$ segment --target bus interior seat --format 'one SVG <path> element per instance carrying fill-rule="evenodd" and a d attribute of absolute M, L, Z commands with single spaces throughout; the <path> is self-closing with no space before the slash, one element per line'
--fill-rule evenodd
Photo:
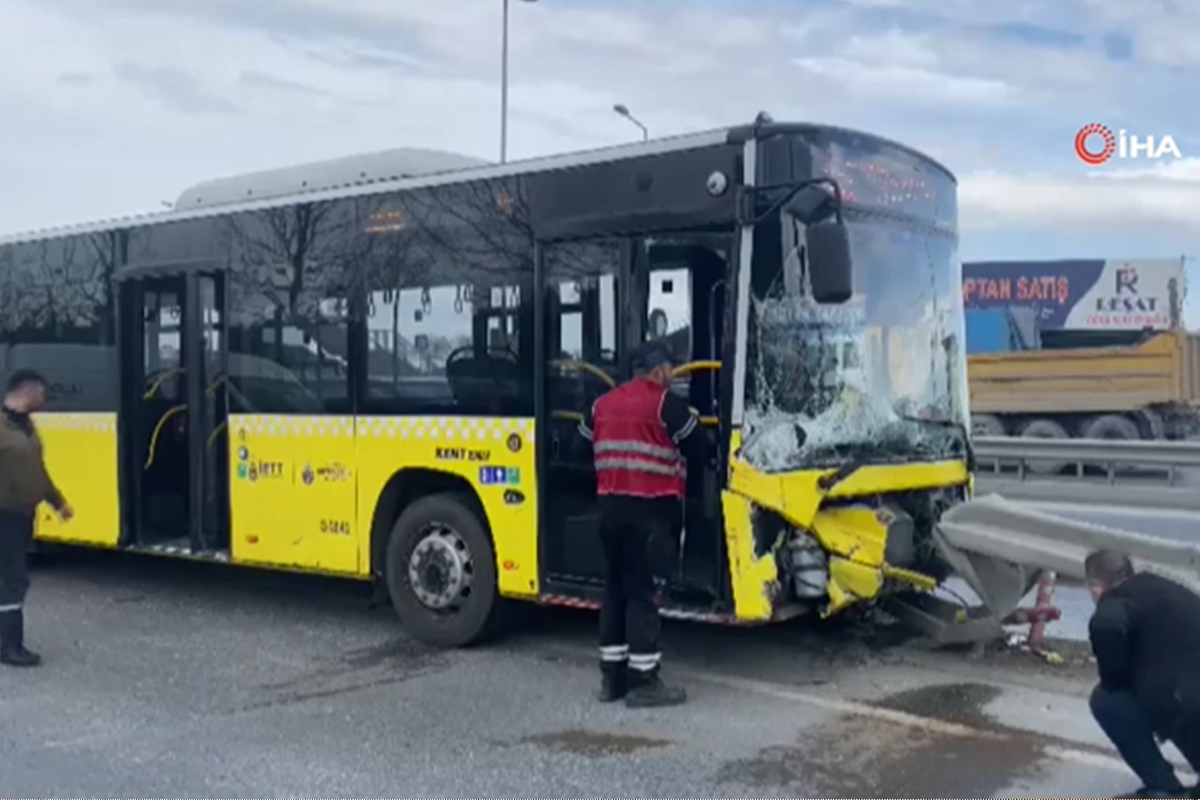
<path fill-rule="evenodd" d="M 496 415 L 502 415 L 515 406 L 520 397 L 519 384 L 519 365 L 510 358 L 490 355 L 476 355 L 447 361 L 445 371 L 450 390 L 457 405 L 464 408 L 483 410 Z"/>

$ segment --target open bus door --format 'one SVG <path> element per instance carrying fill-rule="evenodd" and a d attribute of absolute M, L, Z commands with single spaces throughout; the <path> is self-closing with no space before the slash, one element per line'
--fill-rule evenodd
<path fill-rule="evenodd" d="M 719 415 L 726 287 L 732 240 L 727 234 L 682 233 L 642 238 L 633 275 L 634 308 L 640 309 L 641 328 L 636 334 L 639 341 L 660 339 L 668 346 L 677 362 L 675 390 L 697 412 L 714 444 L 720 442 Z M 686 495 L 679 526 L 679 556 L 672 582 L 674 591 L 690 602 L 704 602 L 693 594 L 719 596 L 725 576 L 724 539 L 717 474 L 718 458 L 706 464 L 688 464 Z"/>
<path fill-rule="evenodd" d="M 541 428 L 542 565 L 552 594 L 560 584 L 577 594 L 580 587 L 600 588 L 605 563 L 600 543 L 595 473 L 590 445 L 577 433 L 578 421 L 600 395 L 629 378 L 629 353 L 640 342 L 657 337 L 653 323 L 666 314 L 666 328 L 660 331 L 684 368 L 674 390 L 684 394 L 712 430 L 718 415 L 719 359 L 722 346 L 724 288 L 731 237 L 683 234 L 669 239 L 640 237 L 601 237 L 541 243 L 539 249 L 544 279 L 543 349 L 546 363 Z M 679 559 L 667 581 L 674 595 L 717 597 L 721 592 L 725 566 L 716 466 L 711 464 L 689 466 L 687 495 L 675 533 L 680 541 Z"/>
<path fill-rule="evenodd" d="M 544 359 L 543 414 L 538 435 L 540 456 L 541 554 L 542 571 L 549 581 L 598 586 L 603 580 L 604 560 L 600 541 L 595 472 L 590 445 L 578 432 L 578 423 L 596 399 L 628 377 L 625 322 L 626 295 L 632 250 L 628 239 L 601 237 L 539 243 L 544 279 L 542 346 Z"/>
<path fill-rule="evenodd" d="M 122 544 L 134 548 L 193 555 L 216 555 L 228 551 L 228 448 L 226 430 L 228 357 L 225 330 L 224 275 L 215 270 L 140 265 L 118 272 L 121 336 L 122 395 L 119 429 L 122 484 Z"/>

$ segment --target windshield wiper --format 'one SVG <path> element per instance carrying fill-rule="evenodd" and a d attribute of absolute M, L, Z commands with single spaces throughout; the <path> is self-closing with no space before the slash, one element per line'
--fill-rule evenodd
<path fill-rule="evenodd" d="M 956 420 L 951 419 L 929 418 L 901 414 L 897 416 L 902 420 L 947 429 L 951 429 L 956 431 L 963 437 L 964 441 L 969 441 L 969 430 L 964 424 Z"/>
<path fill-rule="evenodd" d="M 929 418 L 903 414 L 896 415 L 902 420 L 920 423 L 929 423 L 941 427 L 965 429 L 962 423 L 951 419 Z"/>
<path fill-rule="evenodd" d="M 932 419 L 917 417 L 909 415 L 899 415 L 901 419 L 919 423 L 925 423 L 946 429 L 952 429 L 960 434 L 963 445 L 967 468 L 969 472 L 974 472 L 976 465 L 974 449 L 972 443 L 969 429 L 963 423 L 948 419 Z"/>
<path fill-rule="evenodd" d="M 817 485 L 822 490 L 827 493 L 842 483 L 862 468 L 869 465 L 878 457 L 879 453 L 874 451 L 861 454 L 849 460 L 840 466 L 833 472 L 818 479 Z M 962 423 L 951 420 L 937 419 L 929 419 L 906 415 L 899 415 L 900 419 L 921 423 L 926 423 L 943 428 L 956 430 L 961 434 L 969 471 L 974 471 L 974 452 L 970 442 L 969 431 Z"/>
<path fill-rule="evenodd" d="M 817 484 L 820 489 L 827 493 L 850 477 L 860 469 L 873 461 L 877 454 L 872 452 L 862 454 L 847 461 L 833 472 L 818 479 Z"/>

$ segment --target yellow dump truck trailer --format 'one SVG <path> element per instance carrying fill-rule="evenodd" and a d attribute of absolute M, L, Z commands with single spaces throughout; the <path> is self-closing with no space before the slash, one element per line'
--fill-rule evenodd
<path fill-rule="evenodd" d="M 1042 438 L 1154 439 L 1186 438 L 1196 427 L 1196 411 L 1200 406 L 1200 335 L 1179 329 L 1148 335 L 1138 344 L 1062 349 L 1048 349 L 972 355 L 967 361 L 973 429 L 978 436 L 1030 436 Z"/>

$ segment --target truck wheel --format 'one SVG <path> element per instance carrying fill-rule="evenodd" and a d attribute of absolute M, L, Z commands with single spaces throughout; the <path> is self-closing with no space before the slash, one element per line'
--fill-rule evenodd
<path fill-rule="evenodd" d="M 1084 428 L 1082 432 L 1083 438 L 1090 439 L 1128 441 L 1142 440 L 1141 433 L 1136 423 L 1129 418 L 1119 415 L 1104 415 L 1091 420 Z"/>
<path fill-rule="evenodd" d="M 973 414 L 971 418 L 972 435 L 976 436 L 989 437 L 1002 437 L 1008 435 L 1003 421 L 998 416 L 990 414 Z"/>
<path fill-rule="evenodd" d="M 1024 438 L 1063 439 L 1068 439 L 1069 435 L 1064 427 L 1055 420 L 1044 419 L 1035 419 L 1025 424 L 1021 429 L 1020 436 Z M 1063 462 L 1030 462 L 1026 467 L 1031 473 L 1047 475 L 1057 474 L 1063 471 L 1067 465 Z"/>
<path fill-rule="evenodd" d="M 447 493 L 421 498 L 406 508 L 393 526 L 388 545 L 386 563 L 386 579 L 393 606 L 405 628 L 419 641 L 439 647 L 463 647 L 480 642 L 493 632 L 499 611 L 495 557 L 490 535 L 476 513 L 459 495 Z"/>

